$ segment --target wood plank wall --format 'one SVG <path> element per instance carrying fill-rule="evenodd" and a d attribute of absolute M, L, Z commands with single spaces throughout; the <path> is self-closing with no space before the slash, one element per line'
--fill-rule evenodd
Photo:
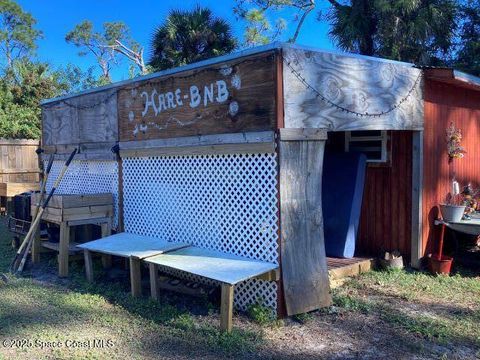
<path fill-rule="evenodd" d="M 384 251 L 398 250 L 409 260 L 411 237 L 411 212 L 412 190 L 412 131 L 390 131 L 389 135 L 390 139 L 391 158 L 389 166 L 369 166 L 366 175 L 366 181 L 359 230 L 359 252 L 367 252 L 374 255 L 378 255 Z"/>
<path fill-rule="evenodd" d="M 384 251 L 399 250 L 408 260 L 410 255 L 411 233 L 412 178 L 412 131 L 389 131 L 390 162 L 388 166 L 368 165 L 366 175 L 356 253 L 362 255 L 379 255 Z M 343 152 L 344 146 L 344 132 L 329 133 L 329 142 L 327 148 Z"/>
<path fill-rule="evenodd" d="M 424 174 L 423 199 L 423 244 L 424 256 L 435 249 L 437 231 L 432 224 L 436 215 L 435 206 L 444 201 L 446 196 L 450 189 L 450 181 L 454 174 L 462 186 L 471 181 L 474 187 L 480 187 L 480 173 L 479 169 L 480 159 L 480 91 L 475 91 L 427 79 L 425 83 L 425 120 L 424 143 Z M 463 139 L 462 144 L 467 152 L 463 159 L 455 160 L 449 165 L 446 149 L 446 129 L 452 121 L 462 130 Z"/>
<path fill-rule="evenodd" d="M 9 139 L 0 139 L 0 182 L 5 183 L 33 183 L 39 181 L 39 168 L 38 157 L 35 151 L 39 145 L 39 140 Z"/>

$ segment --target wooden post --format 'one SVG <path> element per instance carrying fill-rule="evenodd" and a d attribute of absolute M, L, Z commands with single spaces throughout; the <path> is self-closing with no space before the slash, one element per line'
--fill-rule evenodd
<path fill-rule="evenodd" d="M 110 220 L 109 222 L 103 223 L 99 226 L 101 226 L 101 238 L 106 237 L 111 235 L 111 225 Z"/>
<path fill-rule="evenodd" d="M 423 131 L 414 131 L 413 134 L 412 169 L 412 220 L 411 243 L 411 266 L 415 268 L 420 268 L 421 259 L 423 255 L 423 219 L 422 214 L 423 210 L 422 205 L 423 181 L 423 138 L 424 134 Z"/>
<path fill-rule="evenodd" d="M 70 232 L 70 228 L 66 222 L 61 222 L 60 225 L 59 253 L 58 255 L 59 271 L 59 277 L 68 277 L 69 257 L 69 252 Z"/>
<path fill-rule="evenodd" d="M 108 236 L 111 235 L 111 222 L 101 223 L 101 237 L 103 238 Z M 112 256 L 107 254 L 103 254 L 101 258 L 102 260 L 102 265 L 104 269 L 108 269 L 112 267 Z"/>
<path fill-rule="evenodd" d="M 105 269 L 110 269 L 112 266 L 112 256 L 107 254 L 102 254 L 101 260 L 102 262 L 102 267 Z"/>
<path fill-rule="evenodd" d="M 32 262 L 34 263 L 38 263 L 40 260 L 40 246 L 41 248 L 40 241 L 40 227 L 39 225 L 35 232 L 32 246 Z"/>
<path fill-rule="evenodd" d="M 90 251 L 86 249 L 84 249 L 84 250 L 85 270 L 86 278 L 88 282 L 93 282 L 93 267 L 92 256 Z"/>
<path fill-rule="evenodd" d="M 221 302 L 220 327 L 222 331 L 231 332 L 232 328 L 233 316 L 233 307 L 234 289 L 234 285 L 225 284 L 221 284 Z"/>
<path fill-rule="evenodd" d="M 150 283 L 151 293 L 151 297 L 156 300 L 158 301 L 159 299 L 159 295 L 160 291 L 158 273 L 158 265 L 151 263 L 150 262 L 149 267 Z"/>
<path fill-rule="evenodd" d="M 129 262 L 130 260 L 130 273 L 131 289 L 131 293 L 133 297 L 137 297 L 141 296 L 142 292 L 141 283 L 141 260 L 138 258 L 134 257 L 130 257 Z"/>
<path fill-rule="evenodd" d="M 282 274 L 286 308 L 289 316 L 314 310 L 331 304 L 331 298 L 324 242 L 322 206 L 322 176 L 323 160 L 326 132 L 321 130 L 313 129 L 280 129 L 279 153 L 280 177 L 281 246 Z"/>

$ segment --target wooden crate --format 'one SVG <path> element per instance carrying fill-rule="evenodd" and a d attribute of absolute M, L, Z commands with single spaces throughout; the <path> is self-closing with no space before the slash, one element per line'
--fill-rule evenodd
<path fill-rule="evenodd" d="M 43 214 L 42 219 L 56 223 L 78 220 L 83 220 L 110 217 L 113 215 L 113 195 L 109 193 L 105 193 L 103 194 L 86 194 L 80 195 L 68 194 L 56 195 L 52 196 L 48 205 Z M 31 211 L 33 215 L 41 194 L 37 193 L 32 196 L 32 206 Z"/>

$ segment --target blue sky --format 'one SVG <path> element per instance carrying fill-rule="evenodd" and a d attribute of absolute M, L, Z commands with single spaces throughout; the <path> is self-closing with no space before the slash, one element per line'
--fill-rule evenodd
<path fill-rule="evenodd" d="M 37 20 L 39 29 L 44 32 L 44 38 L 39 41 L 37 54 L 40 59 L 58 66 L 70 63 L 77 64 L 84 69 L 96 64 L 91 56 L 83 57 L 78 57 L 78 49 L 74 46 L 65 42 L 65 34 L 72 29 L 75 25 L 83 20 L 90 19 L 99 31 L 103 22 L 108 21 L 123 21 L 130 27 L 133 37 L 145 47 L 148 56 L 149 43 L 153 31 L 166 17 L 170 9 L 175 8 L 191 9 L 198 4 L 211 8 L 216 15 L 229 20 L 237 37 L 242 38 L 245 24 L 236 20 L 232 12 L 234 1 L 230 0 L 217 1 L 209 0 L 185 0 L 181 1 L 165 0 L 150 1 L 146 0 L 43 0 L 17 0 L 24 10 L 30 12 Z M 317 13 L 311 13 L 305 24 L 299 37 L 297 43 L 327 49 L 333 49 L 334 47 L 327 34 L 329 26 L 316 20 Z M 124 65 L 112 72 L 113 80 L 121 80 L 129 77 L 125 60 Z M 293 19 L 293 14 L 284 14 L 286 19 Z M 325 5 L 321 2 L 317 7 L 325 9 Z M 285 34 L 285 41 L 292 32 Z"/>

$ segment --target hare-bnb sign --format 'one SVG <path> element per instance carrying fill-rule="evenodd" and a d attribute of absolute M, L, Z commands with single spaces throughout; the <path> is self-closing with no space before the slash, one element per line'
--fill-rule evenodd
<path fill-rule="evenodd" d="M 124 141 L 224 133 L 246 131 L 260 131 L 274 129 L 275 119 L 274 58 L 273 53 L 252 58 L 238 59 L 232 62 L 216 64 L 209 67 L 157 78 L 139 81 L 121 89 L 118 96 L 118 105 L 120 128 L 120 140 Z"/>

